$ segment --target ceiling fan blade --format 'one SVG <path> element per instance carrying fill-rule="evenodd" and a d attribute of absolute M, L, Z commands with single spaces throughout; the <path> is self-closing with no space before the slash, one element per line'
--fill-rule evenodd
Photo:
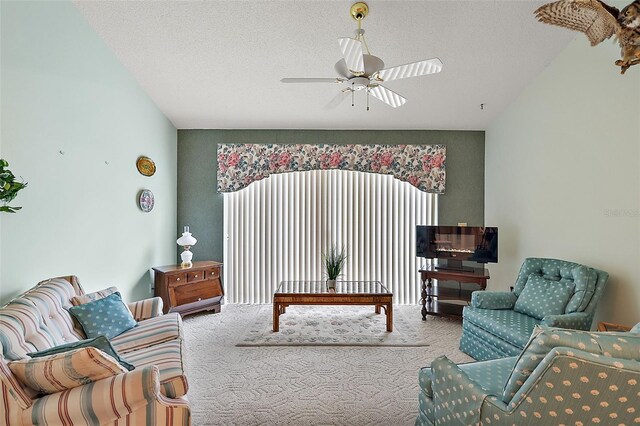
<path fill-rule="evenodd" d="M 338 39 L 340 47 L 348 69 L 354 76 L 359 76 L 365 73 L 362 44 L 360 41 L 352 38 L 342 38 Z"/>
<path fill-rule="evenodd" d="M 376 98 L 394 108 L 404 105 L 407 101 L 407 99 L 385 87 L 380 85 L 376 85 L 369 88 L 369 93 Z"/>
<path fill-rule="evenodd" d="M 438 58 L 433 58 L 425 60 L 398 66 L 385 69 L 379 71 L 376 77 L 377 80 L 382 81 L 388 81 L 431 74 L 438 73 L 442 70 L 443 64 Z"/>
<path fill-rule="evenodd" d="M 281 79 L 281 83 L 341 83 L 345 81 L 345 79 L 339 78 L 285 78 Z"/>
<path fill-rule="evenodd" d="M 336 95 L 325 107 L 325 109 L 333 109 L 340 105 L 349 95 L 351 93 L 351 89 L 344 89 L 339 92 Z"/>

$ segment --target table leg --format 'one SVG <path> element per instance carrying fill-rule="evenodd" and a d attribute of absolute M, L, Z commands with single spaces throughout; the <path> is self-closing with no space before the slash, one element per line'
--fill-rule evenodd
<path fill-rule="evenodd" d="M 386 323 L 388 333 L 393 331 L 393 312 L 392 303 L 388 303 L 385 308 L 386 314 Z"/>
<path fill-rule="evenodd" d="M 273 332 L 279 332 L 279 316 L 281 311 L 280 310 L 281 308 L 278 303 L 274 302 L 273 307 Z"/>
<path fill-rule="evenodd" d="M 427 295 L 426 286 L 426 282 L 423 278 L 421 281 L 422 286 L 421 299 L 422 310 L 421 308 L 422 320 L 426 322 L 426 317 L 427 313 L 426 304 Z M 429 284 L 431 285 L 430 278 L 429 280 Z"/>

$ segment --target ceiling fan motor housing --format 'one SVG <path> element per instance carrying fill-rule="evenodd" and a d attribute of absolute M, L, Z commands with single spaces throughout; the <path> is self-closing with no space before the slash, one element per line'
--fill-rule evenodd
<path fill-rule="evenodd" d="M 369 78 L 379 71 L 384 68 L 384 62 L 379 58 L 373 55 L 364 54 L 363 56 L 365 72 L 359 77 L 365 77 Z M 335 71 L 341 76 L 350 79 L 356 76 L 350 72 L 346 64 L 345 59 L 340 59 L 334 66 Z"/>

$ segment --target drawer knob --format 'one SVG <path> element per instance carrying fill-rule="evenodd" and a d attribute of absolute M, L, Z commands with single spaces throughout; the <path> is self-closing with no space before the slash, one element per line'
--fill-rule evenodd
<path fill-rule="evenodd" d="M 196 274 L 193 276 L 196 278 L 199 276 Z"/>
<path fill-rule="evenodd" d="M 176 281 L 180 281 L 180 278 L 177 278 Z"/>
<path fill-rule="evenodd" d="M 198 301 L 201 301 L 202 299 L 203 298 L 198 298 Z"/>

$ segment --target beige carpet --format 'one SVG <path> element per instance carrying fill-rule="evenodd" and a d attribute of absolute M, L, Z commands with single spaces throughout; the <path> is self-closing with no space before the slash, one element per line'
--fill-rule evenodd
<path fill-rule="evenodd" d="M 431 318 L 422 323 L 418 306 L 396 306 L 395 310 L 408 318 L 413 316 L 418 329 L 430 347 L 332 347 L 310 346 L 236 347 L 260 314 L 261 305 L 224 305 L 221 314 L 204 314 L 185 317 L 186 365 L 190 387 L 188 397 L 191 403 L 194 425 L 412 425 L 417 414 L 418 370 L 437 356 L 445 354 L 458 363 L 472 360 L 457 349 L 461 331 L 461 321 Z"/>

